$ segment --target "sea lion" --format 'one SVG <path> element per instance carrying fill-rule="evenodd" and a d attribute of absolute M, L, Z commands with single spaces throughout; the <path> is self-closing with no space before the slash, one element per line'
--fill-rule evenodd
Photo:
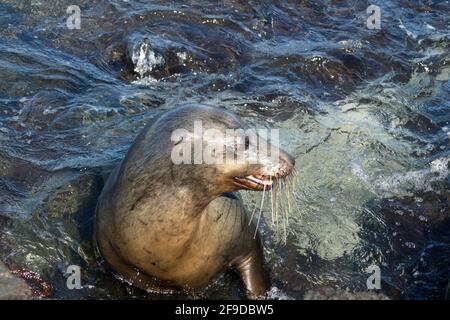
<path fill-rule="evenodd" d="M 278 149 L 276 162 L 268 156 L 259 155 L 257 164 L 243 163 L 175 164 L 172 155 L 173 148 L 181 142 L 173 140 L 173 131 L 182 127 L 192 133 L 196 121 L 201 121 L 204 130 L 215 129 L 224 132 L 228 129 L 245 129 L 250 128 L 235 115 L 223 109 L 197 104 L 178 106 L 164 113 L 152 123 L 148 124 L 138 136 L 122 162 L 110 175 L 100 196 L 96 211 L 95 233 L 94 238 L 98 251 L 107 263 L 127 281 L 133 285 L 148 291 L 167 292 L 204 287 L 225 270 L 232 268 L 238 272 L 246 287 L 249 297 L 262 297 L 270 284 L 265 268 L 262 245 L 254 223 L 247 215 L 239 198 L 231 192 L 243 189 L 262 191 L 270 188 L 273 182 L 286 176 L 294 169 L 294 158 Z M 214 142 L 211 138 L 190 135 L 180 140 L 196 144 L 199 140 L 204 149 Z M 257 150 L 246 137 L 238 141 L 245 144 L 244 151 L 250 157 L 255 157 Z M 224 156 L 219 152 L 215 155 L 219 158 Z"/>

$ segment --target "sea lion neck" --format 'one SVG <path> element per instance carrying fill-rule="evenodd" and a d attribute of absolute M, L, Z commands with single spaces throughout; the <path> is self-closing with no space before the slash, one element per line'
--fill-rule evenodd
<path fill-rule="evenodd" d="M 189 203 L 190 211 L 190 215 L 196 216 L 201 213 L 208 204 L 220 195 L 209 184 L 195 180 L 185 179 L 181 179 L 173 175 L 172 171 L 169 179 L 165 180 L 171 182 L 161 185 L 162 191 L 170 194 L 173 199 L 174 205 L 186 208 L 186 203 Z"/>
<path fill-rule="evenodd" d="M 201 214 L 211 201 L 218 197 L 214 195 L 208 195 L 202 192 L 194 192 L 194 188 L 187 186 L 183 187 L 175 187 L 171 188 L 173 197 L 173 206 L 177 208 L 181 208 L 184 215 L 198 216 Z"/>
<path fill-rule="evenodd" d="M 124 169 L 119 175 L 118 184 L 115 190 L 127 190 L 127 193 L 117 193 L 116 196 L 121 204 L 122 212 L 127 212 L 131 214 L 137 213 L 139 215 L 156 208 L 161 211 L 166 213 L 166 219 L 168 215 L 179 216 L 198 216 L 208 204 L 220 195 L 216 192 L 207 184 L 194 180 L 183 179 L 175 174 L 170 168 L 170 166 L 163 167 L 158 165 L 150 166 L 147 165 L 138 170 L 135 166 L 133 171 Z"/>

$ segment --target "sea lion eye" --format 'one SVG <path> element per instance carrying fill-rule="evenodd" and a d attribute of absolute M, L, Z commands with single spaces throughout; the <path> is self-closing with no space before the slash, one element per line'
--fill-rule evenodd
<path fill-rule="evenodd" d="M 250 145 L 250 141 L 248 136 L 246 136 L 245 139 L 245 150 L 248 150 Z"/>

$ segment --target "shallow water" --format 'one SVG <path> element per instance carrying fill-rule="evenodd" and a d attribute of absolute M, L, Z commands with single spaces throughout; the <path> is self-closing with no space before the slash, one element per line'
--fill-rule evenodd
<path fill-rule="evenodd" d="M 81 9 L 81 29 L 69 30 L 66 25 L 68 1 L 7 1 L 0 2 L 0 259 L 39 273 L 54 286 L 56 298 L 140 298 L 165 299 L 170 297 L 146 294 L 123 283 L 95 264 L 90 241 L 92 214 L 105 177 L 124 155 L 137 133 L 149 120 L 178 103 L 201 102 L 224 107 L 235 112 L 255 127 L 279 127 L 282 147 L 295 156 L 300 180 L 294 191 L 295 209 L 290 215 L 286 244 L 276 241 L 269 206 L 265 207 L 262 231 L 276 297 L 304 298 L 306 292 L 330 288 L 356 292 L 366 291 L 367 267 L 374 264 L 381 268 L 383 293 L 392 298 L 421 299 L 442 298 L 450 275 L 449 181 L 450 141 L 450 5 L 448 1 L 370 1 L 381 6 L 382 22 L 380 31 L 366 28 L 366 1 L 182 1 L 78 1 Z M 198 293 L 201 298 L 243 298 L 242 286 L 234 274 L 228 273 L 208 288 Z M 83 267 L 82 290 L 67 290 L 65 270 L 71 264 Z M 261 195 L 243 194 L 249 209 Z M 148 42 L 147 52 L 141 50 L 146 37 Z"/>

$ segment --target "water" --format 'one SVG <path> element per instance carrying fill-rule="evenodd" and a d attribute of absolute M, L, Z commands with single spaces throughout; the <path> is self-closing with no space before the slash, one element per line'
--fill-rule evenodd
<path fill-rule="evenodd" d="M 276 297 L 307 298 L 321 292 L 366 292 L 367 266 L 376 265 L 381 268 L 383 294 L 391 298 L 416 299 L 442 298 L 450 275 L 449 187 L 450 135 L 450 5 L 448 1 L 370 1 L 381 6 L 381 31 L 366 28 L 367 1 L 150 1 L 78 1 L 81 11 L 81 29 L 69 30 L 66 25 L 68 1 L 32 1 L 2 0 L 0 7 L 0 260 L 37 272 L 55 287 L 55 298 L 171 298 L 146 294 L 123 283 L 95 264 L 90 241 L 92 214 L 105 177 L 124 155 L 134 138 L 146 122 L 177 103 L 200 102 L 224 106 L 254 126 L 279 128 L 283 148 L 295 156 L 301 182 L 294 191 L 296 208 L 290 217 L 286 244 L 276 241 L 268 206 L 261 226 Z M 228 273 L 209 287 L 197 293 L 200 298 L 243 298 L 242 287 L 234 273 Z M 83 290 L 67 290 L 65 269 L 72 264 L 81 265 Z M 251 208 L 261 195 L 245 195 L 247 207 Z"/>

